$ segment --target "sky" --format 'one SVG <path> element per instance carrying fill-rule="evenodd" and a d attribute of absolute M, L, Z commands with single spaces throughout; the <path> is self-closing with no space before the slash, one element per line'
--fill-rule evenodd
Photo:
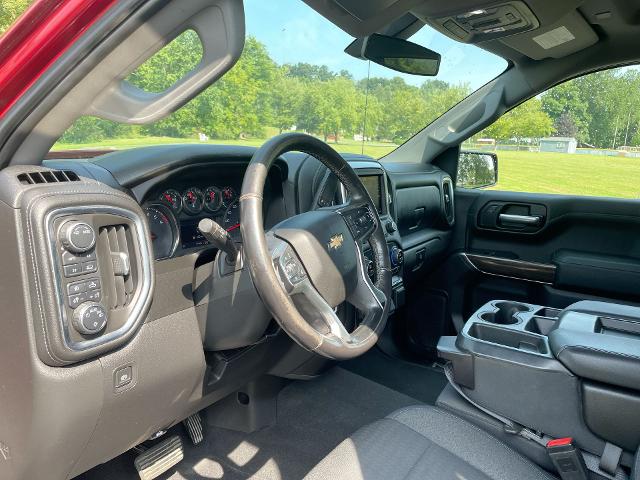
<path fill-rule="evenodd" d="M 265 44 L 271 56 L 278 64 L 302 62 L 327 65 L 332 71 L 347 70 L 357 79 L 366 78 L 368 62 L 351 57 L 343 52 L 347 45 L 352 42 L 353 38 L 309 7 L 301 0 L 244 0 L 247 34 L 255 37 Z M 453 84 L 468 83 L 474 91 L 502 72 L 507 66 L 506 61 L 477 47 L 454 41 L 426 25 L 412 37 L 411 41 L 436 51 L 442 55 L 440 71 L 436 78 Z M 402 74 L 372 63 L 370 75 L 384 77 L 402 76 L 408 84 L 419 85 L 431 77 L 425 77 Z"/>

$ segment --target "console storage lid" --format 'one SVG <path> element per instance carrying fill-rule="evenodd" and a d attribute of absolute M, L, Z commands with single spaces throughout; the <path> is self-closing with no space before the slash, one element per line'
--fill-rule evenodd
<path fill-rule="evenodd" d="M 640 308 L 629 306 L 590 301 L 580 301 L 568 307 L 561 316 L 557 328 L 549 333 L 549 346 L 555 357 L 571 372 L 580 377 L 618 386 L 640 390 Z"/>

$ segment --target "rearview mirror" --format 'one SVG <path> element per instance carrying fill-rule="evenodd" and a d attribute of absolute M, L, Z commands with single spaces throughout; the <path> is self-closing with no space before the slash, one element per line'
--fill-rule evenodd
<path fill-rule="evenodd" d="M 498 178 L 498 159 L 496 153 L 484 152 L 461 151 L 459 155 L 457 177 L 456 185 L 459 187 L 472 189 L 483 188 L 496 185 Z"/>
<path fill-rule="evenodd" d="M 403 39 L 378 34 L 374 34 L 370 36 L 357 39 L 346 48 L 344 52 L 357 58 L 369 60 L 396 71 L 417 75 L 434 76 L 438 74 L 441 55 L 431 50 Z"/>

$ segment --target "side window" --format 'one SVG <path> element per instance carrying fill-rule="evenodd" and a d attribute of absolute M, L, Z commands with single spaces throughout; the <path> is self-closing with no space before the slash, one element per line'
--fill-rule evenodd
<path fill-rule="evenodd" d="M 497 184 L 487 188 L 511 191 L 576 195 L 605 196 L 623 198 L 640 198 L 640 67 L 624 67 L 597 72 L 565 82 L 531 99 L 507 113 L 493 124 L 463 144 L 462 151 L 491 152 L 498 157 L 499 172 Z M 460 157 L 462 170 L 465 156 Z"/>

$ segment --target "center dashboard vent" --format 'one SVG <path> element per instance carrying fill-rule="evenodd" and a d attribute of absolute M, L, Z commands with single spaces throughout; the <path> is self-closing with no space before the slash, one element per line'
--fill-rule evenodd
<path fill-rule="evenodd" d="M 127 225 L 113 225 L 99 228 L 98 240 L 100 247 L 100 255 L 106 257 L 104 262 L 106 266 L 104 279 L 107 284 L 104 289 L 109 308 L 114 309 L 126 306 L 131 302 L 135 288 L 135 273 L 134 268 L 135 264 L 132 260 L 135 253 L 130 247 L 132 243 L 131 234 Z"/>
<path fill-rule="evenodd" d="M 73 182 L 80 181 L 80 177 L 74 172 L 70 170 L 45 170 L 41 171 L 37 171 L 18 174 L 17 178 L 20 183 L 24 185 L 54 183 Z"/>

